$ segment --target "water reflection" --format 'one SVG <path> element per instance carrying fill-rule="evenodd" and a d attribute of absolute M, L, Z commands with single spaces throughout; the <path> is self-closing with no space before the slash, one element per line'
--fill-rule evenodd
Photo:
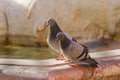
<path fill-rule="evenodd" d="M 0 46 L 0 58 L 6 58 L 21 59 L 38 59 L 40 60 L 52 58 L 59 56 L 54 52 L 53 52 L 48 48 L 33 47 L 29 47 L 17 46 Z"/>

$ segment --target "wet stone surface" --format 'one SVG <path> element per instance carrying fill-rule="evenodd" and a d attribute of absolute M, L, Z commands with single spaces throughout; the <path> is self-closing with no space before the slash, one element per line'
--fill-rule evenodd
<path fill-rule="evenodd" d="M 92 74 L 88 72 L 92 72 L 97 71 L 100 76 L 101 74 L 99 71 L 103 71 L 102 74 L 106 74 L 101 79 L 101 77 L 95 74 L 93 75 L 95 76 L 90 77 L 91 79 L 89 80 L 92 80 L 94 78 L 96 80 L 108 80 L 110 79 L 115 80 L 119 80 L 120 78 L 118 75 L 120 74 L 120 68 L 119 70 L 120 62 L 120 50 L 118 49 L 110 51 L 99 52 L 95 53 L 90 53 L 91 57 L 95 58 L 98 62 L 99 63 L 99 67 L 94 69 L 92 68 L 81 66 L 78 68 L 74 68 L 70 66 L 64 61 L 58 61 L 53 58 L 54 59 L 45 59 L 48 58 L 46 55 L 47 54 L 51 57 L 48 52 L 45 50 L 49 50 L 45 48 L 41 49 L 32 48 L 28 48 L 25 50 L 26 48 L 24 47 L 12 47 L 13 51 L 14 49 L 16 50 L 9 53 L 10 54 L 14 54 L 20 51 L 21 51 L 19 55 L 16 56 L 20 57 L 18 56 L 21 55 L 22 51 L 20 50 L 23 50 L 23 55 L 24 53 L 31 54 L 35 54 L 31 52 L 33 51 L 31 50 L 37 50 L 39 55 L 42 54 L 45 56 L 41 59 L 43 56 L 39 56 L 40 57 L 39 60 L 34 56 L 26 59 L 19 57 L 21 58 L 15 59 L 11 59 L 16 57 L 10 57 L 0 58 L 0 80 L 71 80 L 74 76 L 72 76 L 70 75 L 76 74 L 75 80 L 76 79 L 81 80 L 81 78 L 83 79 L 86 78 L 88 79 L 87 76 L 82 77 L 83 76 L 81 75 L 77 76 L 79 72 L 80 73 L 85 73 L 83 74 L 89 73 L 86 75 L 88 75 Z M 107 70 L 111 70 L 111 72 L 107 72 Z M 6 47 L 4 47 L 9 49 L 9 46 Z M 35 58 L 36 58 L 36 60 L 32 60 Z M 56 57 L 54 56 L 56 55 L 52 56 L 52 57 Z M 40 54 L 39 52 L 40 49 Z M 10 51 L 5 51 L 8 52 Z M 85 71 L 86 73 L 83 72 Z M 0 55 L 2 55 L 1 53 Z M 7 54 L 6 56 L 8 56 Z M 3 51 L 4 53 L 4 50 Z M 114 75 L 111 75 L 112 74 Z M 70 76 L 70 79 L 69 78 Z"/>

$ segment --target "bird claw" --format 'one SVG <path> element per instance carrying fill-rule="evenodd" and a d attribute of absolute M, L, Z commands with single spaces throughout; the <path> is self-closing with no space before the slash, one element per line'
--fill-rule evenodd
<path fill-rule="evenodd" d="M 70 63 L 69 65 L 73 67 L 78 67 L 79 65 L 75 63 Z"/>
<path fill-rule="evenodd" d="M 56 60 L 65 60 L 65 59 L 63 55 L 61 55 L 57 57 Z"/>

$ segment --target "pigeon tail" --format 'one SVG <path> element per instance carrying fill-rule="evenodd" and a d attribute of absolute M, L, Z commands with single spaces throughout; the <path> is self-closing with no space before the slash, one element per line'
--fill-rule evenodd
<path fill-rule="evenodd" d="M 97 67 L 98 62 L 94 59 L 93 60 L 90 56 L 89 58 L 83 60 L 83 62 L 85 62 L 89 64 L 90 64 L 91 67 Z"/>

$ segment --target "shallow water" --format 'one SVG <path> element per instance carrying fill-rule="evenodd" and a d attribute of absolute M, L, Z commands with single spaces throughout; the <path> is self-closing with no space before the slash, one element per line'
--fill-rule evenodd
<path fill-rule="evenodd" d="M 0 58 L 5 58 L 20 59 L 34 59 L 41 60 L 45 59 L 54 58 L 58 56 L 58 54 L 57 54 L 50 49 L 48 48 L 33 47 L 16 46 L 0 46 Z"/>

